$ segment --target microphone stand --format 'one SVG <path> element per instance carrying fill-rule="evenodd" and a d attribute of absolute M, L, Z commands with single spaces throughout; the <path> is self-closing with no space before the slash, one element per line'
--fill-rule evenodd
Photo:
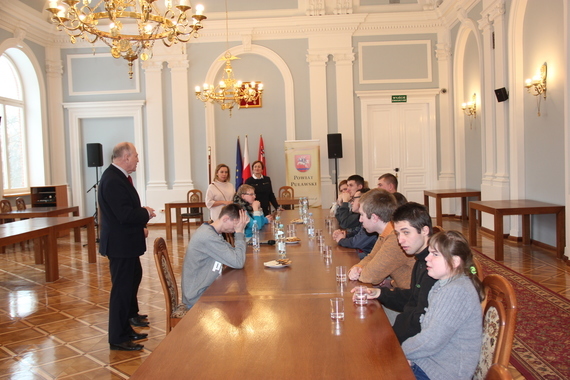
<path fill-rule="evenodd" d="M 100 234 L 99 234 L 98 205 L 98 192 L 99 176 L 98 171 L 99 167 L 96 167 L 96 181 L 94 185 L 88 189 L 86 193 L 88 193 L 92 190 L 94 190 L 95 198 L 94 203 L 95 207 L 95 211 L 93 215 L 96 231 L 96 243 L 99 243 L 100 239 L 99 240 Z M 89 244 L 83 244 L 84 247 L 88 245 Z"/>

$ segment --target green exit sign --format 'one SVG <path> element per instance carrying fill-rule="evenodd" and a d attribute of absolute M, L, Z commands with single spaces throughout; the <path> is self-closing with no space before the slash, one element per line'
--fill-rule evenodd
<path fill-rule="evenodd" d="M 392 98 L 392 103 L 406 103 L 407 101 L 407 95 L 392 95 L 391 100 Z"/>

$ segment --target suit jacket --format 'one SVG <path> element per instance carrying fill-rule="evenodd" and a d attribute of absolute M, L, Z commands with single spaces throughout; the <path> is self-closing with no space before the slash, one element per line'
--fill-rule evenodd
<path fill-rule="evenodd" d="M 146 240 L 144 234 L 144 228 L 149 219 L 149 212 L 141 206 L 139 195 L 121 170 L 111 164 L 102 175 L 99 186 L 98 197 L 99 208 L 100 240 L 99 250 L 102 255 L 111 257 L 124 258 L 133 258 L 144 254 L 146 250 Z"/>

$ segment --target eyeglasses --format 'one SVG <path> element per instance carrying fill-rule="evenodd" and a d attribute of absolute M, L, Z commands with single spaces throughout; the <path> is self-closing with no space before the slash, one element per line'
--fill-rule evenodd
<path fill-rule="evenodd" d="M 354 196 L 353 199 L 357 199 L 362 197 L 361 196 Z"/>
<path fill-rule="evenodd" d="M 255 193 L 244 193 L 243 195 L 255 196 Z"/>

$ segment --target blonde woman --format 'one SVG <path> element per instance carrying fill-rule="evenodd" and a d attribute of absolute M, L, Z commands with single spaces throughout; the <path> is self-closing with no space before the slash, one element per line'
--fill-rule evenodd
<path fill-rule="evenodd" d="M 210 211 L 210 219 L 214 221 L 218 219 L 221 209 L 226 205 L 233 203 L 233 197 L 235 193 L 234 186 L 229 182 L 230 174 L 229 167 L 225 164 L 219 164 L 216 168 L 214 181 L 209 186 L 206 193 L 205 203 Z"/>

